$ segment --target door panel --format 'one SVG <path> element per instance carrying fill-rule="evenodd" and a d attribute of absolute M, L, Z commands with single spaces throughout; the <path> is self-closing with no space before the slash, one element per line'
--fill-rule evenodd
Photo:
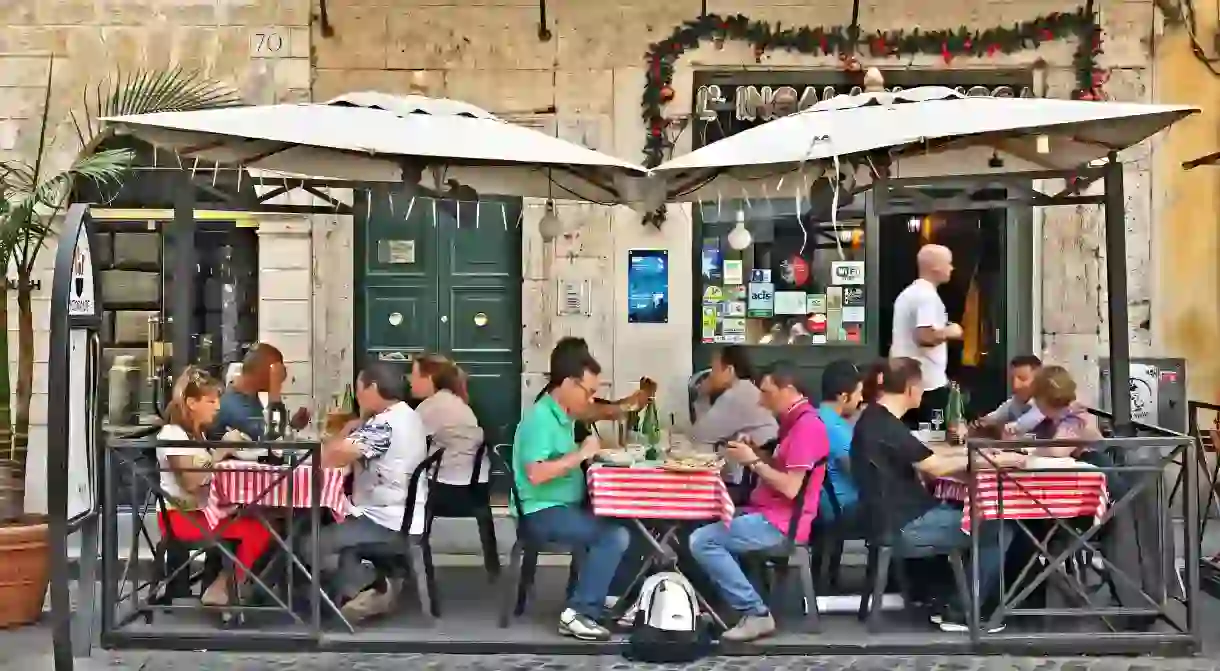
<path fill-rule="evenodd" d="M 479 203 L 415 199 L 414 206 L 406 196 L 396 197 L 392 212 L 387 194 L 374 195 L 371 203 L 358 198 L 356 212 L 369 215 L 357 233 L 357 363 L 402 353 L 438 352 L 451 357 L 467 372 L 473 407 L 490 441 L 505 440 L 520 415 L 521 333 L 521 235 L 517 223 L 522 212 L 520 199 L 485 198 Z"/>
<path fill-rule="evenodd" d="M 433 287 L 427 285 L 406 286 L 367 287 L 365 291 L 365 312 L 363 317 L 366 328 L 366 333 L 364 350 L 370 354 L 391 351 L 421 353 L 436 343 L 435 325 L 438 317 Z"/>
<path fill-rule="evenodd" d="M 497 442 L 505 439 L 520 416 L 521 328 L 521 231 L 516 225 L 521 213 L 521 202 L 517 199 L 485 198 L 477 207 L 470 203 L 438 208 L 438 227 L 446 242 L 440 270 L 440 308 L 447 319 L 441 327 L 440 348 L 454 358 L 468 372 L 473 407 L 489 439 Z"/>

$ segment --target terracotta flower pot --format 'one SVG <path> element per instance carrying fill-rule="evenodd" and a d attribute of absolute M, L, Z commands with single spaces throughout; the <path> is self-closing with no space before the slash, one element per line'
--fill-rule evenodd
<path fill-rule="evenodd" d="M 0 524 L 0 628 L 23 626 L 37 621 L 41 614 L 45 600 L 49 577 L 48 526 L 41 519 Z"/>

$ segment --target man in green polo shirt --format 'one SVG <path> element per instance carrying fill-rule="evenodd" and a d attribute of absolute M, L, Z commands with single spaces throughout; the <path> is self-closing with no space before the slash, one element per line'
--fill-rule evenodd
<path fill-rule="evenodd" d="M 582 463 L 594 456 L 601 447 L 596 436 L 587 437 L 578 447 L 574 438 L 575 422 L 592 402 L 599 385 L 600 364 L 586 351 L 572 351 L 553 358 L 551 374 L 554 387 L 527 411 L 516 431 L 512 458 L 515 483 L 524 517 L 520 522 L 520 529 L 539 541 L 586 549 L 587 553 L 575 587 L 560 618 L 559 633 L 583 640 L 609 640 L 610 632 L 597 621 L 603 616 L 611 581 L 629 544 L 629 534 L 623 526 L 594 516 L 583 507 L 586 489 Z"/>

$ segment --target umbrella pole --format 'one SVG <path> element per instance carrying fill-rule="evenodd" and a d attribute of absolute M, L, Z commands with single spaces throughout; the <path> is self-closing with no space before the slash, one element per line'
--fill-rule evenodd
<path fill-rule="evenodd" d="M 1131 436 L 1131 407 L 1129 385 L 1130 336 L 1128 326 L 1128 299 L 1126 251 L 1125 206 L 1123 169 L 1116 152 L 1110 152 L 1104 178 L 1105 200 L 1105 238 L 1107 293 L 1107 313 L 1110 359 L 1109 392 L 1115 437 Z"/>

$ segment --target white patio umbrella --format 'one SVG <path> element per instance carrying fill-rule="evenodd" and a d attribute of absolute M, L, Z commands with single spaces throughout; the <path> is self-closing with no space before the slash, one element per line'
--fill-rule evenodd
<path fill-rule="evenodd" d="M 349 93 L 322 104 L 284 104 L 110 117 L 102 120 L 157 146 L 171 149 L 184 158 L 308 176 L 354 181 L 405 182 L 444 192 L 458 184 L 488 194 L 614 202 L 628 202 L 634 181 L 648 173 L 642 167 L 535 130 L 509 123 L 482 109 L 464 102 L 415 95 L 399 96 L 374 92 Z"/>
<path fill-rule="evenodd" d="M 945 87 L 920 87 L 893 93 L 880 91 L 879 75 L 865 94 L 839 96 L 813 105 L 807 110 L 751 128 L 667 162 L 654 169 L 672 199 L 690 201 L 745 197 L 780 197 L 811 186 L 792 176 L 799 171 L 811 181 L 837 160 L 845 168 L 869 168 L 868 163 L 938 153 L 956 152 L 982 147 L 1041 170 L 1069 170 L 1131 146 L 1198 110 L 1189 106 L 1022 98 L 969 97 Z M 988 172 L 987 164 L 963 167 L 966 173 Z"/>

